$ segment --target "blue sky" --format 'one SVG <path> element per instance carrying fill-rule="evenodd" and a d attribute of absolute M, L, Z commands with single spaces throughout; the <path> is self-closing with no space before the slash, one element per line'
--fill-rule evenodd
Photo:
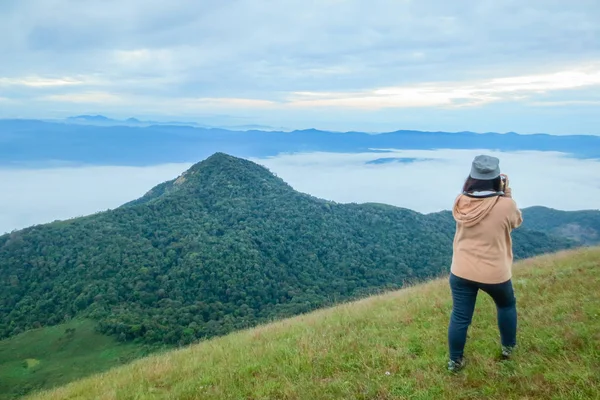
<path fill-rule="evenodd" d="M 265 124 L 288 128 L 315 128 L 338 130 L 386 131 L 397 129 L 540 132 L 559 134 L 600 134 L 600 3 L 596 0 L 453 1 L 439 0 L 290 0 L 282 1 L 246 0 L 117 0 L 96 1 L 68 0 L 4 0 L 0 4 L 0 117 L 60 118 L 81 113 L 105 114 L 117 118 L 185 119 L 217 125 Z"/>

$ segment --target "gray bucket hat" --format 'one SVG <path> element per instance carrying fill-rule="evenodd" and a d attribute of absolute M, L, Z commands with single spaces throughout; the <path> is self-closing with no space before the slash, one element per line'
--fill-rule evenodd
<path fill-rule="evenodd" d="M 491 180 L 496 178 L 501 175 L 499 164 L 499 159 L 495 157 L 486 155 L 479 155 L 473 160 L 471 170 L 470 176 L 475 179 L 484 180 Z"/>

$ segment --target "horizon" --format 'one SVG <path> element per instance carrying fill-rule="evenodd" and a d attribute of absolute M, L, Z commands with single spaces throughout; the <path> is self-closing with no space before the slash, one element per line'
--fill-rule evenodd
<path fill-rule="evenodd" d="M 277 128 L 262 124 L 242 125 L 237 126 L 203 125 L 199 122 L 169 118 L 144 119 L 138 116 L 127 116 L 119 118 L 98 113 L 72 115 L 60 118 L 25 117 L 5 118 L 0 117 L 0 121 L 34 121 L 50 123 L 105 127 L 122 127 L 141 128 L 157 126 L 166 126 L 173 125 L 198 129 L 218 129 L 227 131 L 250 132 L 275 132 L 318 131 L 326 133 L 362 133 L 372 135 L 402 132 L 435 133 L 467 134 L 471 133 L 481 135 L 491 134 L 506 135 L 514 134 L 522 136 L 600 136 L 600 134 L 585 134 L 578 133 L 556 134 L 544 132 L 537 132 L 525 133 L 512 130 L 506 131 L 478 131 L 467 129 L 449 131 L 441 130 L 423 130 L 406 127 L 382 131 L 366 131 L 353 129 L 345 130 L 335 130 L 321 129 L 314 126 L 309 126 L 305 128 Z M 99 121 L 109 123 L 102 126 Z M 251 129 L 247 126 L 257 126 Z M 81 122 L 72 122 L 81 119 Z"/>

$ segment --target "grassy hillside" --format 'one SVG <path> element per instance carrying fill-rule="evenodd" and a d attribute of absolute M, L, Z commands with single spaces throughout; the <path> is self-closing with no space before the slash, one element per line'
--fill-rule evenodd
<path fill-rule="evenodd" d="M 589 248 L 525 261 L 516 265 L 514 279 L 519 310 L 519 351 L 512 362 L 498 362 L 498 337 L 493 303 L 486 295 L 480 295 L 466 351 L 469 362 L 468 368 L 455 376 L 446 371 L 446 331 L 451 305 L 449 287 L 444 279 L 233 334 L 169 353 L 150 357 L 94 377 L 88 378 L 59 389 L 31 397 L 40 400 L 77 399 L 320 399 L 481 399 L 520 398 L 590 399 L 599 398 L 600 388 L 600 248 Z"/>
<path fill-rule="evenodd" d="M 33 330 L 0 342 L 0 399 L 12 399 L 31 391 L 58 386 L 125 363 L 146 354 L 145 348 L 139 345 L 118 343 L 115 339 L 95 332 L 93 321 L 79 320 L 51 327 Z"/>

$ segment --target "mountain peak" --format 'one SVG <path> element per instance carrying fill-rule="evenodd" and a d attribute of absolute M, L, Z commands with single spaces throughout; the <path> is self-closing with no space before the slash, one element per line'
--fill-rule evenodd
<path fill-rule="evenodd" d="M 215 152 L 215 153 L 208 157 L 204 160 L 196 164 L 197 165 L 204 164 L 210 162 L 242 162 L 247 161 L 247 160 L 227 154 L 223 152 Z"/>
<path fill-rule="evenodd" d="M 272 175 L 272 173 L 266 168 L 246 159 L 237 157 L 221 152 L 217 152 L 195 164 L 181 175 L 192 175 L 197 173 L 210 174 L 217 172 L 222 172 L 225 170 L 229 170 L 238 174 L 257 173 L 259 172 L 264 175 Z"/>
<path fill-rule="evenodd" d="M 245 159 L 236 157 L 222 152 L 217 152 L 193 166 L 182 175 L 189 181 L 194 182 L 203 186 L 208 184 L 213 185 L 224 185 L 228 187 L 235 187 L 239 188 L 244 186 L 255 187 L 266 183 L 273 188 L 283 188 L 290 189 L 289 185 L 281 179 L 277 177 L 267 168 L 252 161 Z"/>
<path fill-rule="evenodd" d="M 174 194 L 191 195 L 201 195 L 205 198 L 215 200 L 223 198 L 234 198 L 251 197 L 278 194 L 294 190 L 284 181 L 275 175 L 265 167 L 249 160 L 232 156 L 222 152 L 217 152 L 202 161 L 195 164 L 175 179 L 158 185 L 153 188 L 141 198 L 128 204 L 146 203 L 155 199 Z"/>

